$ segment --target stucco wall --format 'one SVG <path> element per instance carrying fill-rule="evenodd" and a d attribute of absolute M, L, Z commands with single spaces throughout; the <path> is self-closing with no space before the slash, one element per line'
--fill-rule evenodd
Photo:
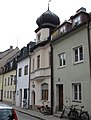
<path fill-rule="evenodd" d="M 63 84 L 63 100 L 64 104 L 66 104 L 66 100 L 68 100 L 69 105 L 74 104 L 81 104 L 85 106 L 86 110 L 90 111 L 91 113 L 91 107 L 89 103 L 90 103 L 91 99 L 91 92 L 90 94 L 91 88 L 90 72 L 89 69 L 89 59 L 88 42 L 87 33 L 87 29 L 82 29 L 81 31 L 77 32 L 76 32 L 70 36 L 66 37 L 65 39 L 61 40 L 56 44 L 53 45 L 53 54 L 54 64 L 53 62 L 54 68 L 54 93 L 55 97 L 54 109 L 56 108 L 57 102 L 58 101 L 57 94 L 56 85 L 59 84 Z M 72 102 L 72 83 L 74 83 L 75 82 L 81 82 L 82 86 L 82 102 L 80 103 Z M 80 45 L 84 46 L 83 47 L 84 55 L 84 59 L 82 63 L 76 64 L 73 63 L 73 48 Z M 58 65 L 58 54 L 62 52 L 65 52 L 66 54 L 66 66 L 63 68 L 59 68 Z M 58 78 L 60 78 L 60 81 L 58 81 Z"/>

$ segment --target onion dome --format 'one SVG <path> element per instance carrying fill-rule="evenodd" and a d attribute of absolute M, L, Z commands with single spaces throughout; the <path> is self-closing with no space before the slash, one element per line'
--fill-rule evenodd
<path fill-rule="evenodd" d="M 58 16 L 49 10 L 49 7 L 48 10 L 42 14 L 39 18 L 37 18 L 36 22 L 39 27 L 44 26 L 55 26 L 55 27 L 59 25 L 60 24 L 60 20 Z"/>

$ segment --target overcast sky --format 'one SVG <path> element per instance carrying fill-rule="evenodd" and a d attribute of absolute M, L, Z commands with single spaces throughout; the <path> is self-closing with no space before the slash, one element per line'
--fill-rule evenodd
<path fill-rule="evenodd" d="M 9 48 L 11 45 L 15 48 L 17 45 L 20 49 L 23 47 L 27 45 L 30 41 L 34 41 L 35 37 L 36 39 L 35 29 L 38 27 L 36 23 L 36 19 L 44 12 L 48 9 L 48 1 L 50 0 L 0 0 L 0 52 L 5 50 Z M 51 0 L 50 5 L 50 10 L 54 13 L 59 16 L 61 23 L 65 20 L 68 20 L 70 17 L 71 16 L 75 14 L 77 10 L 81 7 L 85 7 L 87 12 L 91 12 L 91 0 Z"/>

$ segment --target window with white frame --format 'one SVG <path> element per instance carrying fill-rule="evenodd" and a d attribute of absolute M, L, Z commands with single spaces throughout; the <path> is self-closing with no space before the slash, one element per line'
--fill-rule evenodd
<path fill-rule="evenodd" d="M 7 91 L 7 98 L 9 98 L 9 91 Z"/>
<path fill-rule="evenodd" d="M 10 85 L 14 84 L 13 83 L 13 75 L 11 75 L 11 78 Z"/>
<path fill-rule="evenodd" d="M 37 41 L 40 42 L 41 33 L 40 32 L 37 36 Z"/>
<path fill-rule="evenodd" d="M 12 98 L 12 91 L 10 91 L 10 98 Z"/>
<path fill-rule="evenodd" d="M 77 16 L 73 21 L 73 26 L 76 26 L 80 24 L 81 22 L 80 16 Z"/>
<path fill-rule="evenodd" d="M 7 79 L 5 77 L 4 84 L 6 86 Z"/>
<path fill-rule="evenodd" d="M 34 58 L 33 61 L 33 65 L 32 63 L 33 67 L 32 66 L 33 70 L 34 72 Z"/>
<path fill-rule="evenodd" d="M 22 73 L 22 68 L 19 68 L 19 71 L 18 76 L 21 77 Z"/>
<path fill-rule="evenodd" d="M 6 91 L 4 91 L 4 98 L 6 98 Z"/>
<path fill-rule="evenodd" d="M 8 86 L 10 82 L 10 77 L 8 77 Z"/>
<path fill-rule="evenodd" d="M 24 68 L 24 75 L 27 75 L 28 73 L 28 66 L 27 64 Z"/>
<path fill-rule="evenodd" d="M 73 48 L 74 52 L 74 62 L 78 62 L 83 61 L 83 49 L 82 45 L 80 46 L 79 46 L 75 48 Z"/>
<path fill-rule="evenodd" d="M 49 52 L 49 66 L 51 66 L 51 52 Z"/>
<path fill-rule="evenodd" d="M 82 96 L 81 83 L 73 83 L 72 86 L 73 98 L 74 101 L 81 101 L 82 100 Z"/>
<path fill-rule="evenodd" d="M 47 83 L 43 83 L 41 86 L 41 90 L 42 94 L 41 92 L 42 96 L 41 95 L 42 98 L 40 99 L 44 100 L 48 100 L 48 84 Z"/>
<path fill-rule="evenodd" d="M 38 55 L 37 58 L 37 68 L 40 68 L 40 55 Z"/>
<path fill-rule="evenodd" d="M 61 34 L 66 32 L 66 30 L 65 26 L 64 26 L 60 28 L 60 32 Z"/>
<path fill-rule="evenodd" d="M 66 65 L 65 60 L 65 52 L 58 54 L 59 58 L 59 66 L 61 67 Z"/>

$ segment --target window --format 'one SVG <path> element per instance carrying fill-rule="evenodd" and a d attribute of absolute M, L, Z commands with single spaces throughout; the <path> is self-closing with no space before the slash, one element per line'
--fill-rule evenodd
<path fill-rule="evenodd" d="M 33 60 L 33 72 L 34 70 L 34 58 Z"/>
<path fill-rule="evenodd" d="M 6 98 L 6 91 L 4 91 L 4 98 Z"/>
<path fill-rule="evenodd" d="M 40 68 L 40 55 L 38 55 L 37 58 L 37 68 Z"/>
<path fill-rule="evenodd" d="M 10 98 L 12 98 L 12 91 L 10 91 Z"/>
<path fill-rule="evenodd" d="M 4 84 L 6 87 L 6 83 L 7 79 L 5 78 Z"/>
<path fill-rule="evenodd" d="M 74 62 L 79 62 L 83 60 L 83 47 L 81 46 L 74 48 Z"/>
<path fill-rule="evenodd" d="M 19 68 L 19 77 L 21 77 L 22 68 Z"/>
<path fill-rule="evenodd" d="M 65 26 L 64 26 L 60 28 L 60 32 L 61 34 L 66 32 Z"/>
<path fill-rule="evenodd" d="M 10 78 L 10 77 L 8 77 L 8 84 L 9 86 Z"/>
<path fill-rule="evenodd" d="M 10 82 L 11 86 L 13 82 L 13 75 L 11 75 L 11 84 Z"/>
<path fill-rule="evenodd" d="M 51 66 L 51 52 L 49 52 L 49 66 Z"/>
<path fill-rule="evenodd" d="M 74 83 L 73 85 L 72 83 L 73 93 L 73 100 L 79 101 L 83 100 L 82 99 L 81 87 L 81 83 Z"/>
<path fill-rule="evenodd" d="M 58 55 L 59 57 L 59 66 L 65 66 L 65 53 L 65 52 Z"/>
<path fill-rule="evenodd" d="M 14 67 L 13 66 L 13 61 L 11 61 L 10 64 L 10 68 Z"/>
<path fill-rule="evenodd" d="M 38 42 L 40 42 L 41 33 L 40 32 L 37 36 Z"/>
<path fill-rule="evenodd" d="M 7 91 L 7 98 L 9 98 L 9 91 Z"/>
<path fill-rule="evenodd" d="M 24 75 L 27 75 L 28 73 L 28 66 L 27 64 L 24 68 Z"/>
<path fill-rule="evenodd" d="M 73 21 L 73 26 L 76 26 L 80 24 L 81 23 L 80 16 L 77 16 Z"/>
<path fill-rule="evenodd" d="M 48 85 L 49 84 L 45 83 L 41 85 L 42 95 L 42 100 L 48 100 Z"/>

